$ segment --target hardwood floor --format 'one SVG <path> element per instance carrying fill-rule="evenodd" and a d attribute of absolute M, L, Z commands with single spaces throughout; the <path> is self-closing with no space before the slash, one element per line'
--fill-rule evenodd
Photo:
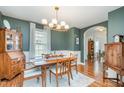
<path fill-rule="evenodd" d="M 89 87 L 117 87 L 120 85 L 117 85 L 117 83 L 113 81 L 107 80 L 106 79 L 104 83 L 102 77 L 103 77 L 102 70 L 103 66 L 102 63 L 98 62 L 87 62 L 87 64 L 85 65 L 78 65 L 78 70 L 79 72 L 84 74 L 90 77 L 95 79 L 97 81 L 93 82 L 90 86 L 89 84 Z"/>

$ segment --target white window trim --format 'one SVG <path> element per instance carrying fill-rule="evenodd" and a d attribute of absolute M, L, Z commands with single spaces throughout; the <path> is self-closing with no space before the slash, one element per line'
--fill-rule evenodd
<path fill-rule="evenodd" d="M 34 57 L 35 55 L 35 44 L 34 46 L 35 42 L 34 44 L 35 38 L 34 34 L 35 36 L 35 32 L 36 30 L 39 31 L 44 30 L 42 31 L 47 31 L 48 35 L 47 39 L 48 37 L 48 52 L 51 51 L 51 32 L 48 28 L 44 29 L 40 29 L 36 28 L 36 24 L 34 23 L 30 23 L 30 49 L 29 54 L 30 52 L 30 58 Z"/>

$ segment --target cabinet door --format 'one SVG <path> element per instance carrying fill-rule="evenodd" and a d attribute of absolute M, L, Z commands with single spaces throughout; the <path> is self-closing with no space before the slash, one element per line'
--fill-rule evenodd
<path fill-rule="evenodd" d="M 113 61 L 112 65 L 115 67 L 116 67 L 120 68 L 121 66 L 121 60 L 122 56 L 121 49 L 122 51 L 121 44 L 116 44 L 114 45 L 113 46 Z"/>
<path fill-rule="evenodd" d="M 113 63 L 113 58 L 112 60 L 113 54 L 113 46 L 109 45 L 106 45 L 105 48 L 105 62 L 110 65 Z"/>
<path fill-rule="evenodd" d="M 15 50 L 22 50 L 22 33 L 21 32 L 17 32 L 15 36 Z"/>
<path fill-rule="evenodd" d="M 15 35 L 14 32 L 8 31 L 6 31 L 5 36 L 5 47 L 6 51 L 13 51 L 14 49 L 14 41 L 15 37 L 14 39 Z"/>
<path fill-rule="evenodd" d="M 0 31 L 0 53 L 3 53 L 4 51 L 5 42 L 4 41 L 4 33 L 1 29 Z"/>
<path fill-rule="evenodd" d="M 121 46 L 123 45 L 120 44 L 109 44 L 111 45 L 106 45 L 106 50 L 105 51 L 106 55 L 105 53 L 107 65 L 108 64 L 111 66 L 117 68 L 115 67 L 120 68 L 121 66 L 122 54 L 122 50 Z"/>
<path fill-rule="evenodd" d="M 4 76 L 3 75 L 3 69 L 4 71 L 3 66 L 4 68 L 3 63 L 3 54 L 0 54 L 0 78 L 1 80 Z"/>
<path fill-rule="evenodd" d="M 20 31 L 19 33 L 19 47 L 22 51 L 22 39 L 23 35 Z"/>

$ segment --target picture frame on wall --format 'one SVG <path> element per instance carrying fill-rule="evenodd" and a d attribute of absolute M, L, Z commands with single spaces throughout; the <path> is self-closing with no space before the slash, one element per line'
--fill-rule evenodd
<path fill-rule="evenodd" d="M 76 45 L 79 45 L 79 37 L 77 37 L 76 40 Z"/>

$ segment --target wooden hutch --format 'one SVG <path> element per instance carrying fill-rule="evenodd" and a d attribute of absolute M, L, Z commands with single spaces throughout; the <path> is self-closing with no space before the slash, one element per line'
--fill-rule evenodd
<path fill-rule="evenodd" d="M 105 44 L 105 60 L 103 70 L 103 80 L 108 79 L 118 80 L 117 81 L 118 84 L 120 81 L 121 86 L 122 84 L 123 86 L 122 77 L 124 74 L 124 42 L 115 42 L 117 43 L 113 43 Z M 117 73 L 117 77 L 115 78 L 108 78 L 104 75 L 106 75 L 106 71 L 109 67 L 110 68 L 116 72 Z"/>
<path fill-rule="evenodd" d="M 25 61 L 25 56 L 22 50 L 22 33 L 20 32 L 15 32 L 8 29 L 6 29 L 0 28 L 0 86 L 4 86 L 2 87 L 9 86 L 22 86 L 23 84 L 23 72 Z"/>
<path fill-rule="evenodd" d="M 94 58 L 94 41 L 90 39 L 88 41 L 88 61 L 89 61 L 93 62 Z"/>

